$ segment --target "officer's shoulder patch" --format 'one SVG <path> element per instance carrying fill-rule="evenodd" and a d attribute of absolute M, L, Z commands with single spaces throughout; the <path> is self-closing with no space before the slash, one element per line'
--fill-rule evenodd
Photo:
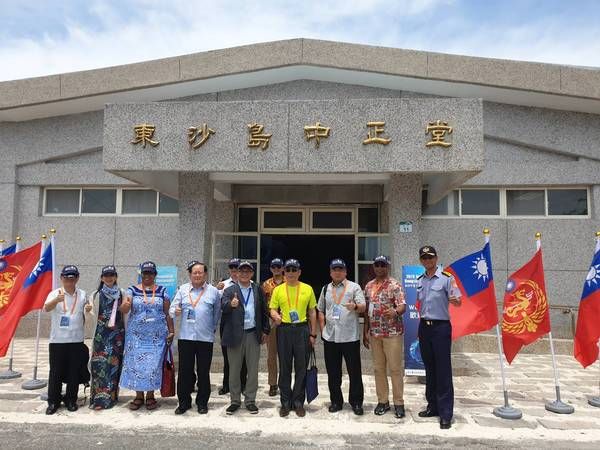
<path fill-rule="evenodd" d="M 453 276 L 450 272 L 444 271 L 440 272 L 447 277 L 449 277 L 449 278 Z"/>

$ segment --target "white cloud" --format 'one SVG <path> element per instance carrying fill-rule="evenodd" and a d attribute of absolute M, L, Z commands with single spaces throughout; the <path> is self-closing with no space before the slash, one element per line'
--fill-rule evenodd
<path fill-rule="evenodd" d="M 399 0 L 392 2 L 381 0 L 363 0 L 247 2 L 228 0 L 213 2 L 175 0 L 165 3 L 155 0 L 135 0 L 126 3 L 126 8 L 102 1 L 89 2 L 86 17 L 95 19 L 93 26 L 71 14 L 62 24 L 65 33 L 46 33 L 36 37 L 7 38 L 0 43 L 0 80 L 6 80 L 111 66 L 245 44 L 301 37 L 335 40 L 452 53 L 577 65 L 600 66 L 600 32 L 597 26 L 566 30 L 560 22 L 539 20 L 526 26 L 479 26 L 466 22 L 449 7 L 455 0 Z"/>

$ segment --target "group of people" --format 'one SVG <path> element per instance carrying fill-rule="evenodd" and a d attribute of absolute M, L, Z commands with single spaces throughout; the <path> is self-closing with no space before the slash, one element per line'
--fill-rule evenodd
<path fill-rule="evenodd" d="M 124 290 L 117 285 L 117 268 L 108 265 L 102 269 L 99 288 L 89 297 L 76 285 L 80 275 L 76 266 L 65 266 L 61 273 L 62 287 L 49 293 L 44 307 L 52 316 L 49 354 L 50 366 L 47 415 L 55 413 L 63 400 L 69 411 L 77 410 L 77 387 L 87 372 L 88 350 L 84 343 L 84 316 L 96 321 L 91 357 L 91 389 L 90 408 L 98 410 L 112 407 L 117 402 L 120 387 L 136 391 L 136 396 L 128 405 L 135 411 L 143 406 L 152 411 L 158 406 L 153 392 L 161 387 L 163 361 L 174 338 L 175 321 L 180 321 L 177 345 L 178 351 L 177 414 L 183 414 L 192 407 L 192 394 L 196 385 L 195 403 L 199 414 L 206 414 L 211 391 L 210 374 L 215 336 L 218 327 L 225 361 L 223 382 L 219 395 L 230 394 L 230 402 L 225 414 L 232 415 L 243 406 L 252 414 L 257 414 L 258 375 L 261 346 L 267 344 L 269 396 L 280 395 L 280 417 L 287 417 L 291 411 L 304 418 L 306 376 L 310 357 L 321 334 L 330 398 L 329 412 L 335 413 L 343 409 L 342 376 L 342 359 L 346 366 L 350 381 L 348 402 L 355 415 L 363 415 L 364 394 L 360 352 L 360 317 L 364 317 L 362 340 L 365 347 L 371 350 L 377 395 L 376 415 L 382 415 L 391 409 L 389 398 L 389 381 L 391 377 L 393 413 L 399 418 L 405 417 L 403 390 L 404 365 L 403 324 L 402 317 L 406 308 L 402 284 L 390 276 L 390 260 L 382 255 L 373 260 L 374 279 L 368 282 L 364 290 L 357 284 L 347 279 L 346 263 L 341 259 L 333 259 L 329 266 L 331 281 L 322 287 L 317 298 L 311 286 L 300 281 L 301 265 L 299 260 L 274 258 L 270 263 L 271 277 L 260 285 L 254 282 L 254 267 L 249 261 L 229 260 L 230 278 L 213 286 L 207 281 L 208 267 L 203 262 L 191 261 L 187 266 L 190 282 L 179 287 L 172 300 L 164 287 L 155 284 L 157 266 L 150 260 L 141 264 L 141 283 Z M 451 274 L 440 270 L 437 265 L 437 253 L 431 245 L 418 250 L 425 272 L 418 280 L 417 294 L 420 305 L 419 343 L 426 370 L 426 409 L 418 413 L 422 417 L 440 416 L 440 428 L 450 428 L 453 411 L 453 392 L 450 357 L 451 331 L 448 308 L 449 302 L 460 306 L 460 292 Z M 61 394 L 62 382 L 67 384 L 66 395 Z"/>

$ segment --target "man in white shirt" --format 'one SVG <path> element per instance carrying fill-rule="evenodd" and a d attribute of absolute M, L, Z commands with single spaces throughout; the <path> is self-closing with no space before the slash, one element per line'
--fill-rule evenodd
<path fill-rule="evenodd" d="M 58 410 L 61 401 L 62 381 L 66 381 L 67 387 L 64 401 L 68 411 L 76 411 L 80 369 L 87 364 L 87 358 L 82 357 L 82 349 L 84 338 L 84 313 L 92 313 L 92 304 L 86 301 L 86 293 L 76 286 L 79 279 L 79 272 L 76 266 L 68 265 L 63 268 L 61 272 L 62 287 L 49 293 L 44 305 L 44 311 L 51 313 L 51 330 L 49 342 L 49 361 L 50 367 L 48 383 L 48 406 L 46 410 L 47 415 L 53 414 Z"/>

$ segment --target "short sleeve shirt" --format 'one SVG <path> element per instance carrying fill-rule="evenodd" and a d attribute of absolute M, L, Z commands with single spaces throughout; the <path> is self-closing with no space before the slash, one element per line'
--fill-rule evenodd
<path fill-rule="evenodd" d="M 272 293 L 269 308 L 281 311 L 282 323 L 292 323 L 289 312 L 294 309 L 298 314 L 298 322 L 303 323 L 307 321 L 307 310 L 312 309 L 316 307 L 316 300 L 314 292 L 311 286 L 301 282 L 296 286 L 290 286 L 286 283 L 281 284 L 274 289 Z"/>
<path fill-rule="evenodd" d="M 436 320 L 450 320 L 449 309 L 449 297 L 461 297 L 460 291 L 453 276 L 448 273 L 438 269 L 433 276 L 429 277 L 425 274 L 418 279 L 417 290 L 417 298 L 420 303 L 420 317 L 423 319 Z"/>
<path fill-rule="evenodd" d="M 278 286 L 282 284 L 283 284 L 284 281 L 278 285 L 273 277 L 271 277 L 262 283 L 262 288 L 265 294 L 265 298 L 268 306 L 270 301 L 273 290 Z"/>
<path fill-rule="evenodd" d="M 84 307 L 86 303 L 86 292 L 80 289 L 76 289 L 74 296 L 69 295 L 61 288 L 51 291 L 48 295 L 45 304 L 47 304 L 55 299 L 61 293 L 65 293 L 65 299 L 63 303 L 59 303 L 50 313 L 51 317 L 51 329 L 49 343 L 76 343 L 84 341 Z"/>
<path fill-rule="evenodd" d="M 405 303 L 405 298 L 401 283 L 393 278 L 389 277 L 381 283 L 377 283 L 376 279 L 372 280 L 366 285 L 365 290 L 367 298 L 370 334 L 375 337 L 388 337 L 400 335 L 404 333 L 403 321 L 401 315 L 395 315 L 393 319 L 389 319 L 383 314 L 390 308 L 395 308 Z"/>
<path fill-rule="evenodd" d="M 345 307 L 348 303 L 365 304 L 365 298 L 361 288 L 358 284 L 348 280 L 334 286 L 331 282 L 328 284 L 321 294 L 318 303 L 318 310 L 325 314 L 326 323 L 322 335 L 323 339 L 329 342 L 341 343 L 354 342 L 360 340 L 360 335 L 359 314 L 354 310 L 349 310 Z"/>

